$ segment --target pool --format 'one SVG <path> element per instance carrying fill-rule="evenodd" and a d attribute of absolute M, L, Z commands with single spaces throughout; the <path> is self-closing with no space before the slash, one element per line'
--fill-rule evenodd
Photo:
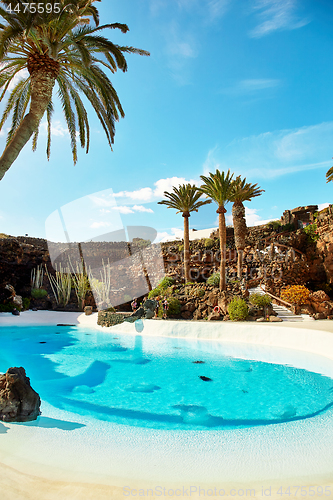
<path fill-rule="evenodd" d="M 226 346 L 220 343 L 161 337 L 147 337 L 117 333 L 112 334 L 83 327 L 46 326 L 32 326 L 27 328 L 11 327 L 0 328 L 1 355 L 0 370 L 4 372 L 9 366 L 24 366 L 34 388 L 40 394 L 43 404 L 48 403 L 57 408 L 100 420 L 138 427 L 185 430 L 233 429 L 276 424 L 312 418 L 329 410 L 333 405 L 333 381 L 331 377 L 286 364 L 267 362 L 251 359 L 251 354 L 248 350 L 244 360 L 244 345 L 230 343 Z M 267 347 L 256 348 L 256 358 L 263 358 Z M 314 365 L 318 357 L 312 354 Z M 285 353 L 279 349 L 280 358 Z"/>
<path fill-rule="evenodd" d="M 24 423 L 0 423 L 0 462 L 33 475 L 65 481 L 77 481 L 116 485 L 192 485 L 272 485 L 289 484 L 292 477 L 295 484 L 331 484 L 333 468 L 333 361 L 318 352 L 328 353 L 332 334 L 286 328 L 245 325 L 220 325 L 147 321 L 140 325 L 126 325 L 100 330 L 79 327 L 0 327 L 0 372 L 11 366 L 24 366 L 35 390 L 41 394 L 42 414 L 36 421 Z M 318 350 L 317 354 L 283 347 L 287 343 L 307 349 Z M 256 338 L 261 344 L 267 342 L 279 344 L 275 347 L 255 344 Z M 185 330 L 200 338 L 185 339 Z M 225 342 L 216 341 L 220 330 Z"/>

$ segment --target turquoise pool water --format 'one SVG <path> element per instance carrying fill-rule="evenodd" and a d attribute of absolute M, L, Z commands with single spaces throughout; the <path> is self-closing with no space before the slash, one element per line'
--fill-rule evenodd
<path fill-rule="evenodd" d="M 163 429 L 199 430 L 244 428 L 300 420 L 321 414 L 333 406 L 333 380 L 327 376 L 291 366 L 246 359 L 235 356 L 225 355 L 223 343 L 170 338 L 124 335 L 87 329 L 83 327 L 41 326 L 37 327 L 0 327 L 0 372 L 5 372 L 9 366 L 24 366 L 34 388 L 40 394 L 42 401 L 47 402 L 57 408 L 98 419 L 126 425 Z M 235 346 L 235 350 L 241 350 L 241 346 Z"/>

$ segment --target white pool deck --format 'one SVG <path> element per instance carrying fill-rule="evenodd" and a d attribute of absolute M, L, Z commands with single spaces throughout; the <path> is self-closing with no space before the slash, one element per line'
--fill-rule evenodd
<path fill-rule="evenodd" d="M 262 427 L 220 431 L 165 431 L 112 424 L 82 417 L 42 403 L 42 415 L 37 422 L 22 424 L 0 423 L 0 500 L 91 500 L 118 499 L 138 497 L 149 498 L 219 498 L 226 496 L 237 498 L 252 497 L 259 498 L 283 499 L 289 497 L 333 498 L 333 410 L 306 420 Z M 247 344 L 254 360 L 256 344 L 290 349 L 282 352 L 286 362 L 297 365 L 297 350 L 322 356 L 322 365 L 313 366 L 302 355 L 302 367 L 333 376 L 333 321 L 325 320 L 306 323 L 247 323 L 144 320 L 131 324 L 124 324 L 102 330 L 130 334 L 171 336 L 221 342 L 232 350 L 231 343 Z M 97 315 L 86 316 L 82 314 L 41 311 L 27 311 L 16 317 L 8 313 L 0 313 L 0 326 L 75 324 L 97 328 Z M 268 348 L 265 361 L 279 362 L 278 353 L 273 360 Z"/>

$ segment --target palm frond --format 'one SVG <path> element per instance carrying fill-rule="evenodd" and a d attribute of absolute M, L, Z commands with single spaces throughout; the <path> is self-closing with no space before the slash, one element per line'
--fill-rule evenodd
<path fill-rule="evenodd" d="M 0 129 L 11 114 L 13 116 L 8 139 L 10 143 L 21 124 L 31 98 L 31 79 L 26 80 L 26 84 L 19 82 L 12 91 L 8 93 L 14 78 L 21 69 L 27 68 L 33 76 L 32 82 L 51 76 L 58 85 L 58 93 L 69 132 L 74 164 L 77 160 L 77 129 L 82 147 L 89 151 L 90 135 L 88 116 L 82 94 L 91 104 L 102 126 L 111 149 L 115 134 L 115 123 L 125 114 L 116 91 L 106 72 L 114 73 L 118 70 L 127 71 L 126 54 L 131 53 L 142 55 L 150 55 L 147 51 L 128 46 L 116 45 L 103 34 L 107 30 L 119 30 L 125 34 L 129 29 L 126 24 L 118 23 L 99 24 L 99 12 L 94 4 L 97 0 L 42 0 L 38 3 L 44 5 L 44 12 L 31 13 L 22 7 L 27 3 L 22 0 L 0 0 L 0 60 L 2 64 L 0 76 L 0 101 L 7 95 L 8 99 L 0 124 Z M 51 99 L 48 106 L 44 103 L 43 109 L 46 114 L 48 135 L 46 154 L 49 159 L 51 143 L 51 122 L 53 106 Z M 37 144 L 38 130 L 33 137 L 33 150 Z M 60 13 L 55 12 L 55 4 L 60 4 Z M 46 12 L 46 5 L 52 6 L 51 12 Z M 7 5 L 11 5 L 12 13 L 6 11 Z M 13 11 L 18 4 L 22 8 Z"/>
<path fill-rule="evenodd" d="M 71 140 L 71 147 L 74 165 L 76 164 L 77 160 L 77 154 L 76 131 L 76 124 L 75 115 L 72 108 L 72 100 L 68 88 L 67 82 L 59 76 L 57 79 L 58 86 L 59 88 L 58 93 L 62 106 L 65 117 Z"/>
<path fill-rule="evenodd" d="M 327 182 L 333 181 L 333 167 L 332 167 L 327 171 L 326 176 L 326 180 L 327 178 L 326 182 L 329 183 Z"/>
<path fill-rule="evenodd" d="M 218 204 L 219 207 L 224 207 L 225 204 L 230 201 L 231 189 L 232 182 L 234 174 L 230 174 L 230 170 L 226 173 L 223 171 L 216 170 L 214 174 L 209 172 L 209 176 L 199 176 L 203 182 L 199 189 L 201 193 L 205 194 L 209 198 Z"/>
<path fill-rule="evenodd" d="M 211 203 L 211 200 L 199 200 L 202 194 L 195 185 L 188 184 L 184 184 L 177 187 L 173 187 L 173 192 L 169 192 L 165 191 L 164 195 L 166 199 L 159 202 L 158 203 L 177 210 L 177 213 L 181 212 L 185 213 L 189 213 L 195 211 L 197 212 L 200 207 L 207 204 Z"/>
<path fill-rule="evenodd" d="M 48 105 L 47 110 L 47 147 L 46 151 L 48 161 L 50 157 L 51 147 L 51 136 L 52 118 L 53 112 L 54 110 L 52 100 L 51 100 Z"/>
<path fill-rule="evenodd" d="M 230 201 L 238 203 L 242 203 L 245 201 L 249 201 L 253 198 L 261 195 L 264 190 L 259 188 L 257 183 L 255 184 L 247 183 L 246 178 L 242 179 L 239 175 L 232 183 L 231 186 L 230 197 Z"/>

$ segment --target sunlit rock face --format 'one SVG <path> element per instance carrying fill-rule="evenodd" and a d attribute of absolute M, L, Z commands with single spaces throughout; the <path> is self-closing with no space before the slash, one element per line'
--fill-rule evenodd
<path fill-rule="evenodd" d="M 18 422 L 35 420 L 40 414 L 40 409 L 41 401 L 39 395 L 30 385 L 30 380 L 26 375 L 25 369 L 22 367 L 13 367 L 8 369 L 6 373 L 0 376 L 0 419 L 9 422 Z"/>

